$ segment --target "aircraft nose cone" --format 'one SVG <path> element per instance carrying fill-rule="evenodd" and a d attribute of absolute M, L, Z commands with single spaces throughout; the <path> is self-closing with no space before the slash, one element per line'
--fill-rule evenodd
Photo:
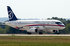
<path fill-rule="evenodd" d="M 63 24 L 62 29 L 65 29 L 65 25 L 64 26 Z"/>

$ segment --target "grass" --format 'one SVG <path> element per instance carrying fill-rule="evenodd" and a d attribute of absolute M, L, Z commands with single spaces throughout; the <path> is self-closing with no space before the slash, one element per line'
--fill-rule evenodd
<path fill-rule="evenodd" d="M 1 36 L 0 39 L 0 46 L 70 46 L 70 37 L 43 37 L 45 36 L 41 37 L 37 37 L 39 36 L 35 37 L 28 36 L 28 37 L 23 36 L 25 37 L 17 36 Z"/>

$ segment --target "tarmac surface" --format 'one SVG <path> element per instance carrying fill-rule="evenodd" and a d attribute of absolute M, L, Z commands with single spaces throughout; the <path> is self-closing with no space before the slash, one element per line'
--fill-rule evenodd
<path fill-rule="evenodd" d="M 0 36 L 70 36 L 70 34 L 0 34 Z"/>

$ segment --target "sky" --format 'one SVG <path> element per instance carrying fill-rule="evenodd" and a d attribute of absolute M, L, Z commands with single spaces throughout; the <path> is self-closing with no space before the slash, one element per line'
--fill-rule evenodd
<path fill-rule="evenodd" d="M 66 18 L 70 18 L 70 0 L 0 0 L 0 18 L 3 17 L 8 17 L 7 10 L 7 6 L 10 6 L 17 17 L 18 18 L 27 18 L 25 19 L 30 18 L 35 18 L 44 19 L 53 17 Z"/>

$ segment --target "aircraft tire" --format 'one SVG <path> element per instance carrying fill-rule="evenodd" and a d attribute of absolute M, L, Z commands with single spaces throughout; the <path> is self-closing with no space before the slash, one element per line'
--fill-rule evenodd
<path fill-rule="evenodd" d="M 54 34 L 60 34 L 60 32 L 59 31 L 55 31 Z"/>
<path fill-rule="evenodd" d="M 27 34 L 31 34 L 31 32 L 27 32 Z"/>
<path fill-rule="evenodd" d="M 43 30 L 41 30 L 40 29 L 39 34 L 43 34 Z"/>

